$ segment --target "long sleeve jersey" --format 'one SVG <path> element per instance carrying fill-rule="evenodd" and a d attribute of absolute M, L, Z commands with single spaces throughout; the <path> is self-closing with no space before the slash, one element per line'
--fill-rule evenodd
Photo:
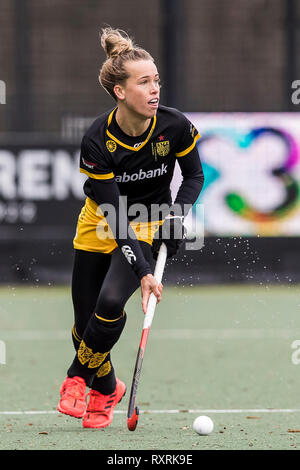
<path fill-rule="evenodd" d="M 100 205 L 110 204 L 114 208 L 117 222 L 114 231 L 115 240 L 120 248 L 126 247 L 126 253 L 131 252 L 132 256 L 127 259 L 139 279 L 151 272 L 151 268 L 145 259 L 138 242 L 129 224 L 129 220 L 162 220 L 171 211 L 176 212 L 181 211 L 181 215 L 186 215 L 186 208 L 194 204 L 198 197 L 203 185 L 204 177 L 196 144 L 200 136 L 192 123 L 178 110 L 160 105 L 147 130 L 142 135 L 135 137 L 126 135 L 118 125 L 115 118 L 116 108 L 99 116 L 90 127 L 82 139 L 80 161 L 80 171 L 86 174 L 88 178 L 84 185 L 84 191 L 86 195 Z M 170 186 L 173 176 L 176 160 L 179 164 L 183 179 L 174 202 L 172 202 Z M 127 228 L 127 236 L 124 237 L 124 223 Z M 105 216 L 110 226 L 110 213 Z M 122 238 L 119 230 L 120 222 L 122 226 Z"/>

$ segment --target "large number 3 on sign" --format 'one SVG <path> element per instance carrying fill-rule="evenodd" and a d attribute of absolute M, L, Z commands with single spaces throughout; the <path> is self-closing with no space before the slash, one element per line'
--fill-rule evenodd
<path fill-rule="evenodd" d="M 252 221 L 263 222 L 273 221 L 279 218 L 287 216 L 296 205 L 299 198 L 299 184 L 292 176 L 290 171 L 297 162 L 298 158 L 297 146 L 291 136 L 284 132 L 276 129 L 264 127 L 266 128 L 253 129 L 249 135 L 249 142 L 265 134 L 272 134 L 281 137 L 284 141 L 287 147 L 287 158 L 283 166 L 273 169 L 272 172 L 273 176 L 279 179 L 285 188 L 285 196 L 282 202 L 270 211 L 266 212 L 259 211 L 250 205 L 243 196 L 233 193 L 228 193 L 225 198 L 228 205 L 233 211 L 237 212 L 240 216 Z"/>
<path fill-rule="evenodd" d="M 248 134 L 241 134 L 235 131 L 228 129 L 215 130 L 204 135 L 198 145 L 200 156 L 204 163 L 205 169 L 205 154 L 203 155 L 202 147 L 206 142 L 213 141 L 220 138 L 226 141 L 235 143 L 240 151 L 250 150 L 251 146 L 258 139 L 262 137 L 273 136 L 281 140 L 285 148 L 284 153 L 285 157 L 283 163 L 276 167 L 270 169 L 270 177 L 276 178 L 284 188 L 280 203 L 275 204 L 272 208 L 264 211 L 255 206 L 255 201 L 253 197 L 251 204 L 243 192 L 243 188 L 240 184 L 238 190 L 234 190 L 231 184 L 222 194 L 222 197 L 229 210 L 243 219 L 259 224 L 273 222 L 289 215 L 299 202 L 299 184 L 292 174 L 293 169 L 298 162 L 298 152 L 297 145 L 292 136 L 281 130 L 269 127 L 254 128 Z M 211 184 L 218 184 L 213 182 L 223 177 L 221 167 L 218 171 L 212 166 L 208 165 L 208 178 L 206 178 L 207 186 Z M 239 178 L 241 168 L 237 167 L 228 169 L 235 174 L 235 178 Z M 265 197 L 268 193 L 268 186 L 263 189 Z M 228 166 L 231 162 L 225 161 L 222 165 Z"/>

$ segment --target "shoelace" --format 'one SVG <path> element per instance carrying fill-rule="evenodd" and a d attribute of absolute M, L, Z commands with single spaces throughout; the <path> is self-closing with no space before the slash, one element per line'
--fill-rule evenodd
<path fill-rule="evenodd" d="M 90 398 L 88 406 L 89 411 L 90 410 L 94 410 L 100 412 L 107 412 L 111 407 L 114 401 L 114 397 L 116 396 L 115 392 L 110 395 L 106 396 L 102 395 L 100 396 L 95 394 L 94 392 L 90 391 L 88 394 Z"/>
<path fill-rule="evenodd" d="M 69 383 L 70 388 L 68 387 L 63 390 L 64 395 L 73 397 L 78 398 L 83 396 L 84 394 L 84 385 L 80 383 L 79 383 L 75 380 L 70 380 Z"/>

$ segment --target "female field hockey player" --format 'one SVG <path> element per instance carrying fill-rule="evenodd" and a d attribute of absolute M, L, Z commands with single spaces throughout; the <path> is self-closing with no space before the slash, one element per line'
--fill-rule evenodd
<path fill-rule="evenodd" d="M 183 220 L 186 208 L 197 200 L 203 184 L 203 174 L 196 145 L 199 135 L 194 127 L 180 111 L 159 105 L 160 89 L 159 75 L 153 59 L 147 51 L 135 45 L 125 32 L 106 27 L 101 34 L 101 44 L 108 56 L 100 71 L 99 82 L 115 101 L 117 106 L 98 117 L 83 137 L 81 146 L 80 169 L 88 177 L 84 185 L 86 200 L 79 216 L 74 243 L 75 254 L 72 281 L 72 297 L 75 317 L 72 336 L 76 354 L 60 390 L 59 412 L 82 419 L 85 428 L 104 428 L 112 422 L 114 408 L 126 392 L 125 384 L 115 376 L 110 353 L 120 336 L 126 321 L 125 304 L 140 285 L 142 296 L 142 307 L 145 314 L 149 297 L 152 292 L 160 302 L 162 294 L 162 285 L 157 283 L 153 275 L 154 262 L 163 239 L 166 245 L 169 258 L 175 255 L 184 238 Z M 183 180 L 173 204 L 171 198 L 170 186 L 176 160 L 180 164 Z M 88 405 L 86 395 L 86 387 L 90 388 Z M 136 210 L 138 203 L 140 218 Z"/>

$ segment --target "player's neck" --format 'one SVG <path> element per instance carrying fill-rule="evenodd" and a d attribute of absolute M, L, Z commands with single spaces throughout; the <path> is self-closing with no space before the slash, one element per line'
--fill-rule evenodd
<path fill-rule="evenodd" d="M 128 110 L 124 108 L 118 108 L 115 116 L 117 123 L 123 132 L 128 135 L 133 137 L 142 135 L 148 128 L 151 122 L 151 118 L 143 118 L 140 116 L 132 113 Z"/>

